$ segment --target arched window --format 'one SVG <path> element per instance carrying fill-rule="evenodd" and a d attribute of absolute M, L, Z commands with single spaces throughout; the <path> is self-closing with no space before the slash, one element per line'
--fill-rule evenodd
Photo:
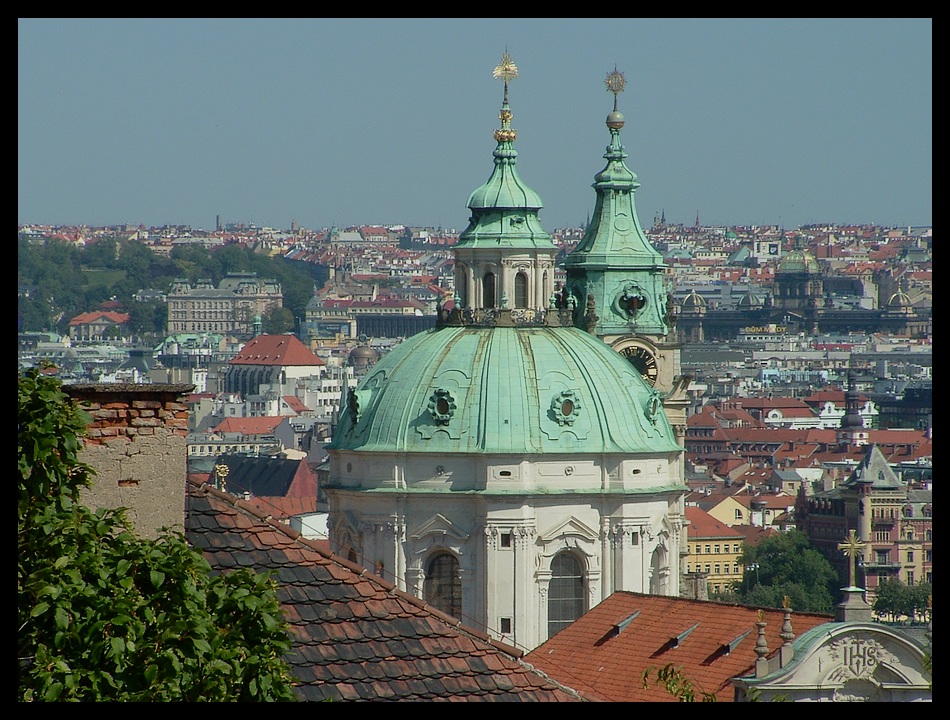
<path fill-rule="evenodd" d="M 554 556 L 551 565 L 551 577 L 548 596 L 548 639 L 579 618 L 586 610 L 585 582 L 581 565 L 576 557 L 571 552 L 563 551 Z"/>
<path fill-rule="evenodd" d="M 523 272 L 518 272 L 515 277 L 515 301 L 514 308 L 528 308 L 528 282 L 527 275 Z"/>
<path fill-rule="evenodd" d="M 424 600 L 437 609 L 453 617 L 460 618 L 462 600 L 458 561 L 452 553 L 442 552 L 432 557 L 428 563 L 424 583 Z"/>
<path fill-rule="evenodd" d="M 493 308 L 496 304 L 495 293 L 496 295 L 495 280 L 495 275 L 488 271 L 483 277 L 483 308 Z"/>

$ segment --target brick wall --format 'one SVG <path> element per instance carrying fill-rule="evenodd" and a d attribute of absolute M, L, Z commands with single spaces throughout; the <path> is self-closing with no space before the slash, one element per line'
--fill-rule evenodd
<path fill-rule="evenodd" d="M 81 499 L 89 508 L 125 507 L 134 526 L 141 535 L 154 538 L 162 527 L 184 528 L 185 488 L 187 472 L 186 444 L 189 412 L 182 398 L 193 391 L 194 385 L 176 384 L 78 384 L 64 386 L 64 391 L 76 400 L 92 418 L 80 459 L 96 470 L 92 486 L 81 493 Z"/>

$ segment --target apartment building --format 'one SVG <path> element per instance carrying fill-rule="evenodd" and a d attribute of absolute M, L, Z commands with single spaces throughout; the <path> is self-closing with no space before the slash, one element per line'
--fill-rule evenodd
<path fill-rule="evenodd" d="M 740 563 L 745 535 L 721 522 L 697 506 L 686 506 L 685 515 L 689 523 L 687 528 L 688 552 L 686 573 L 703 573 L 706 577 L 708 597 L 713 598 L 733 588 L 733 583 L 741 582 L 743 577 L 743 569 Z"/>

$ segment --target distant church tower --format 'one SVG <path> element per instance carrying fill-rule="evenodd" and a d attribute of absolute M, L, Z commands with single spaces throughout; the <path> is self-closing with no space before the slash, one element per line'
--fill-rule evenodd
<path fill-rule="evenodd" d="M 869 432 L 865 427 L 861 412 L 861 398 L 856 386 L 855 372 L 850 368 L 847 376 L 848 386 L 845 396 L 845 413 L 836 432 L 838 443 L 844 446 L 860 446 L 868 444 Z"/>

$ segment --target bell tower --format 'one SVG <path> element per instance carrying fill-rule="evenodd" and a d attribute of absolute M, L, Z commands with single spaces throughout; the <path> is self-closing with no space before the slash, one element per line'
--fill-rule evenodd
<path fill-rule="evenodd" d="M 627 85 L 624 76 L 616 68 L 605 77 L 606 89 L 613 94 L 613 109 L 605 118 L 610 138 L 604 157 L 608 163 L 595 177 L 596 206 L 583 239 L 565 260 L 567 282 L 559 302 L 574 307 L 575 325 L 599 337 L 629 360 L 638 370 L 645 381 L 659 392 L 680 444 L 685 441 L 686 391 L 689 380 L 681 375 L 680 355 L 681 345 L 675 341 L 671 277 L 663 258 L 646 237 L 636 211 L 635 194 L 640 185 L 636 174 L 624 163 L 627 156 L 620 135 L 626 119 L 618 109 L 618 95 Z"/>

